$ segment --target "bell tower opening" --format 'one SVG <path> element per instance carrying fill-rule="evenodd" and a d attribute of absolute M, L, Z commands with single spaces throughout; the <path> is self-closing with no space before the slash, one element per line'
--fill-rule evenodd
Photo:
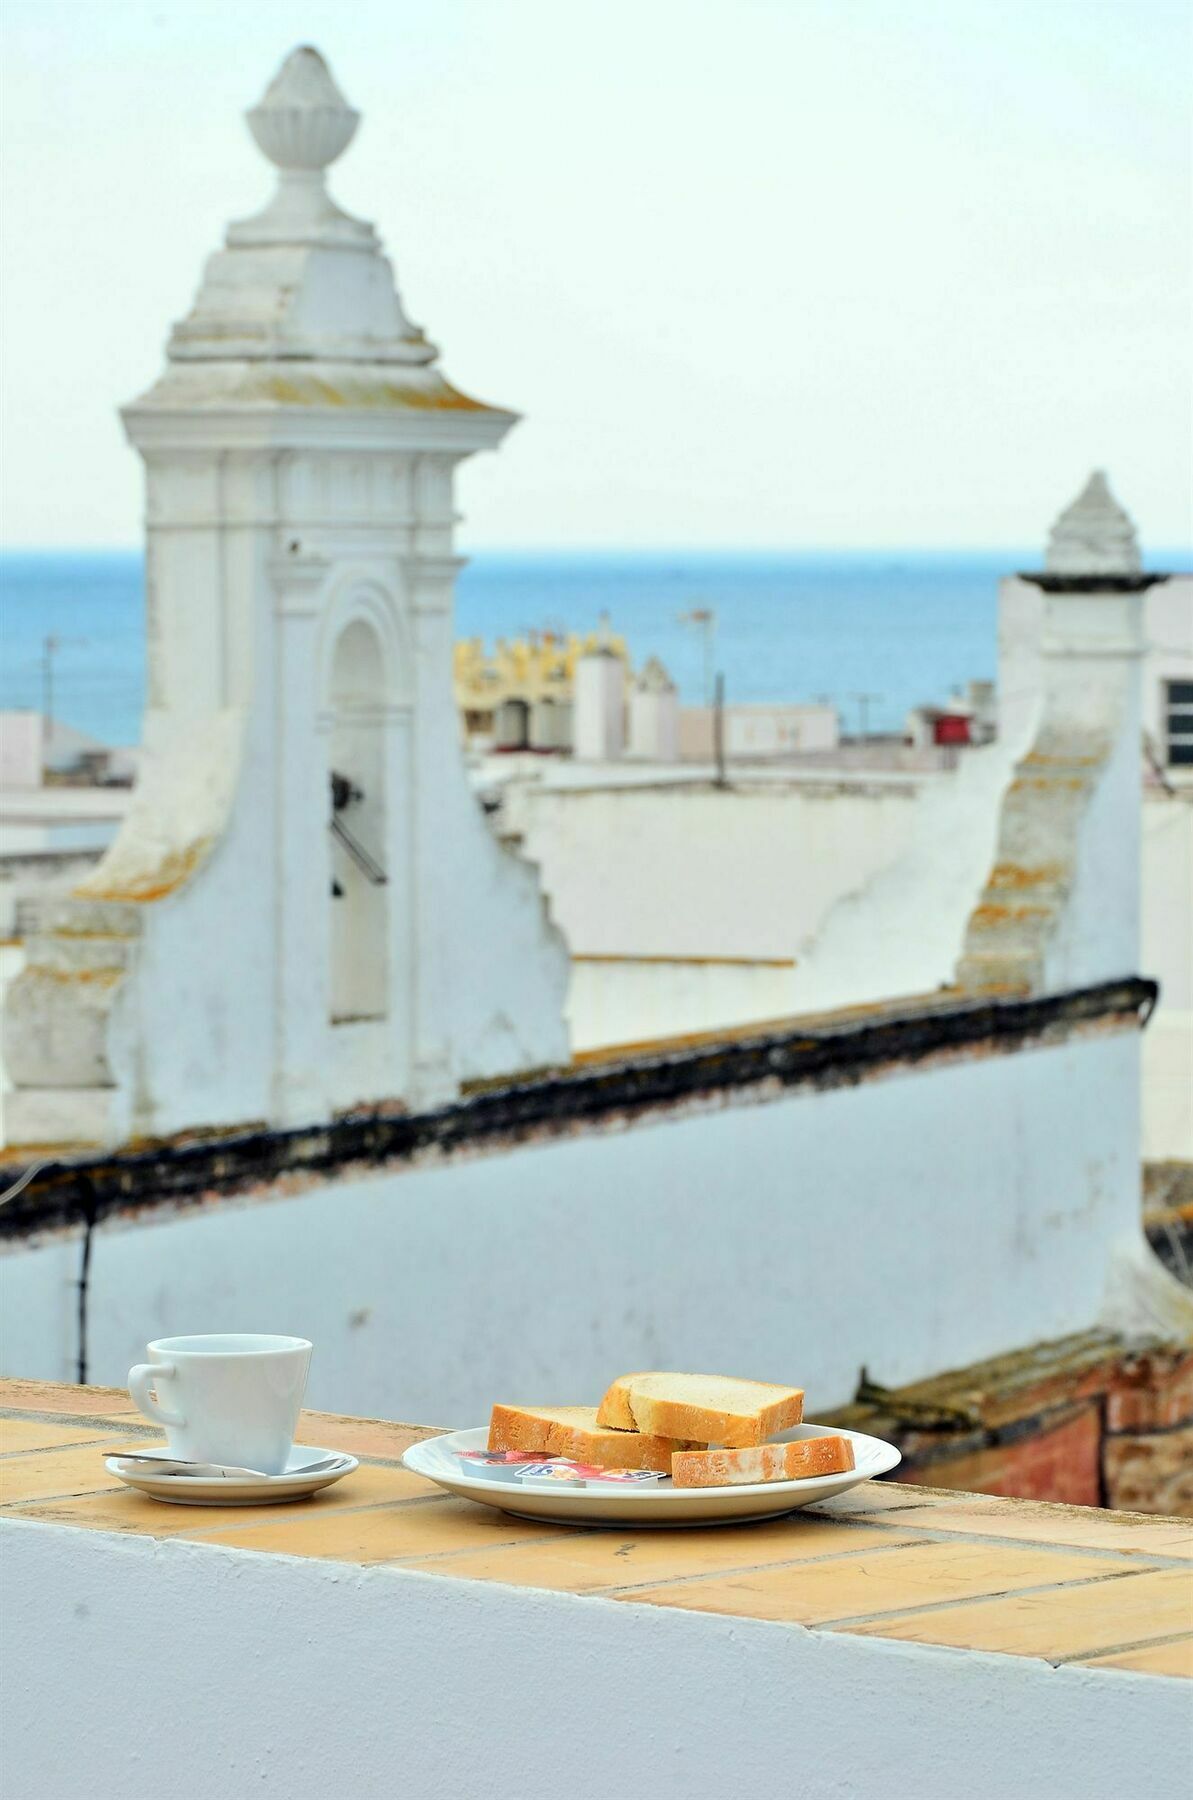
<path fill-rule="evenodd" d="M 328 806 L 331 838 L 330 927 L 330 1016 L 332 1024 L 385 1017 L 388 1011 L 389 882 L 384 859 L 386 836 L 385 745 L 386 661 L 378 634 L 370 623 L 357 617 L 344 627 L 336 642 L 331 665 Z"/>

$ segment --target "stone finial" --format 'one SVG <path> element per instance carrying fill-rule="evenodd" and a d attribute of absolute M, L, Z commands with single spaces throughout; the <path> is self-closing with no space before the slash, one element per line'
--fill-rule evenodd
<path fill-rule="evenodd" d="M 657 657 L 652 654 L 645 663 L 636 681 L 637 691 L 645 693 L 670 693 L 675 691 L 675 687 L 665 667 Z"/>
<path fill-rule="evenodd" d="M 348 105 L 319 50 L 303 45 L 290 53 L 268 86 L 260 102 L 246 114 L 251 132 L 261 150 L 279 169 L 313 171 L 325 169 L 346 149 L 358 127 L 360 115 Z"/>
<path fill-rule="evenodd" d="M 375 249 L 377 240 L 372 226 L 343 212 L 327 194 L 324 171 L 349 145 L 359 124 L 361 115 L 347 104 L 319 50 L 302 45 L 289 54 L 269 84 L 259 103 L 245 114 L 251 132 L 260 149 L 279 171 L 279 188 L 268 206 L 258 215 L 229 227 L 227 243 L 235 247 L 354 244 Z"/>
<path fill-rule="evenodd" d="M 1047 573 L 1071 577 L 1104 575 L 1121 576 L 1140 573 L 1141 559 L 1134 523 L 1112 494 L 1104 472 L 1096 469 L 1077 498 L 1062 512 L 1051 529 L 1045 561 Z"/>

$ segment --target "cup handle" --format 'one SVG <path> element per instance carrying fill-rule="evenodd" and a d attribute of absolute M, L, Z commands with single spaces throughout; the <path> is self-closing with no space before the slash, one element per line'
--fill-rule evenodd
<path fill-rule="evenodd" d="M 137 1407 L 151 1420 L 168 1426 L 183 1427 L 186 1423 L 184 1416 L 171 1410 L 151 1395 L 150 1388 L 155 1387 L 163 1380 L 177 1375 L 176 1366 L 169 1362 L 135 1365 L 129 1372 L 128 1383 L 129 1392 Z"/>

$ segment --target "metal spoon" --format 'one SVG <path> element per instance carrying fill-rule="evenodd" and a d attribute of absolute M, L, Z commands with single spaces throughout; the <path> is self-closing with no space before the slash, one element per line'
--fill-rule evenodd
<path fill-rule="evenodd" d="M 149 1453 L 109 1451 L 102 1451 L 104 1458 L 154 1467 L 163 1473 L 208 1478 L 230 1478 L 268 1481 L 280 1478 L 265 1472 L 236 1466 L 187 1461 Z M 286 1476 L 304 1476 L 327 1470 L 346 1460 L 343 1455 L 332 1455 L 308 1464 L 281 1472 Z"/>

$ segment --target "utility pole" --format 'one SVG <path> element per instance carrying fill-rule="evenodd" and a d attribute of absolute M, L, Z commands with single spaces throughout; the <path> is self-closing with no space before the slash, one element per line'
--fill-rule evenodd
<path fill-rule="evenodd" d="M 42 762 L 44 768 L 48 764 L 52 750 L 54 694 L 53 690 L 54 674 L 54 655 L 68 644 L 82 645 L 87 641 L 79 638 L 66 638 L 50 632 L 43 637 L 42 672 L 42 712 L 44 723 L 44 732 Z"/>
<path fill-rule="evenodd" d="M 713 666 L 716 623 L 716 610 L 706 606 L 697 606 L 679 616 L 679 622 L 691 624 L 700 628 L 703 634 L 704 700 L 706 706 L 712 706 L 714 697 Z"/>
<path fill-rule="evenodd" d="M 878 692 L 852 692 L 849 696 L 859 704 L 859 737 L 864 740 L 868 736 L 869 720 L 869 706 L 871 701 L 879 701 L 884 697 Z"/>
<path fill-rule="evenodd" d="M 713 720 L 714 732 L 714 750 L 716 769 L 715 784 L 719 789 L 728 786 L 725 765 L 724 726 L 724 674 L 719 672 L 715 678 L 715 690 Z"/>

